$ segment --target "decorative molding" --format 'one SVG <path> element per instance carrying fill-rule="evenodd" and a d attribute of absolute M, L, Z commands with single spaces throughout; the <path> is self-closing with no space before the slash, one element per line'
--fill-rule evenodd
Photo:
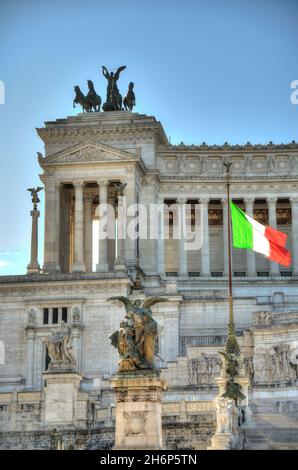
<path fill-rule="evenodd" d="M 197 154 L 183 155 L 174 152 L 170 154 L 164 154 L 158 153 L 157 160 L 157 167 L 163 175 L 178 175 L 181 177 L 190 177 L 196 173 L 200 178 L 202 175 L 215 176 L 220 176 L 224 174 L 223 162 L 226 160 L 232 162 L 231 172 L 232 176 L 254 176 L 263 175 L 269 178 L 276 176 L 294 174 L 298 174 L 298 155 L 263 154 L 256 154 L 232 155 L 225 153 L 210 155 Z"/>
<path fill-rule="evenodd" d="M 196 145 L 185 145 L 182 141 L 180 144 L 174 145 L 171 144 L 159 146 L 159 150 L 169 151 L 170 150 L 182 150 L 187 151 L 199 149 L 202 150 L 245 150 L 249 151 L 256 150 L 293 150 L 298 150 L 298 143 L 294 140 L 289 143 L 273 144 L 272 140 L 266 144 L 252 144 L 249 142 L 243 145 L 239 144 L 231 145 L 226 142 L 222 145 L 211 144 L 209 145 L 204 142 L 200 144 Z"/>
<path fill-rule="evenodd" d="M 73 297 L 75 298 L 69 297 L 62 298 L 56 297 L 52 297 L 48 298 L 37 298 L 26 299 L 25 301 L 25 305 L 51 305 L 56 304 L 54 305 L 74 304 L 81 304 L 85 302 L 87 298 L 83 297 Z"/>

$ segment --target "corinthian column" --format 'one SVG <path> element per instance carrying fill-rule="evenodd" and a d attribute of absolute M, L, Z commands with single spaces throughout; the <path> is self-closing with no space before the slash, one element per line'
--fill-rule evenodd
<path fill-rule="evenodd" d="M 125 216 L 125 212 L 126 208 L 124 203 L 125 199 L 124 191 L 127 183 L 120 183 L 118 191 L 119 191 L 118 195 L 117 226 L 117 256 L 115 260 L 114 267 L 115 271 L 125 272 L 126 269 L 125 264 L 125 241 L 126 235 Z"/>
<path fill-rule="evenodd" d="M 72 272 L 80 272 L 85 271 L 84 258 L 84 249 L 83 245 L 84 241 L 84 225 L 83 202 L 83 191 L 84 183 L 81 181 L 77 182 L 74 182 L 75 194 L 75 217 L 74 240 L 74 262 L 72 268 Z"/>
<path fill-rule="evenodd" d="M 256 263 L 255 252 L 251 250 L 247 250 L 247 276 L 250 276 L 255 277 L 256 275 Z M 246 198 L 245 201 L 246 212 L 249 216 L 253 217 L 253 210 L 254 198 Z"/>
<path fill-rule="evenodd" d="M 160 276 L 164 276 L 165 274 L 165 250 L 164 227 L 164 199 L 163 197 L 158 199 L 158 204 L 161 209 L 157 220 L 158 227 L 157 250 L 157 271 Z"/>
<path fill-rule="evenodd" d="M 86 268 L 86 272 L 92 272 L 92 213 L 93 193 L 88 193 L 84 195 L 85 208 L 85 212 L 84 235 L 84 246 L 85 252 L 84 257 Z"/>
<path fill-rule="evenodd" d="M 38 261 L 38 219 L 40 215 L 40 213 L 36 208 L 30 212 L 32 219 L 32 223 L 31 244 L 31 258 L 30 263 L 27 267 L 27 274 L 32 274 L 41 272 L 40 271 L 40 267 Z"/>
<path fill-rule="evenodd" d="M 202 206 L 202 216 L 203 232 L 203 236 L 201 252 L 201 276 L 210 276 L 210 267 L 209 244 L 209 227 L 208 212 L 208 208 L 209 198 L 200 198 L 200 202 Z"/>
<path fill-rule="evenodd" d="M 108 243 L 107 224 L 106 226 L 106 232 L 105 234 L 99 231 L 99 238 L 98 242 L 99 246 L 99 254 L 98 263 L 96 267 L 96 272 L 108 272 Z M 99 215 L 99 223 L 101 223 L 101 215 L 104 214 L 107 218 L 107 196 L 108 182 L 105 180 L 98 181 L 99 191 L 99 202 L 100 206 Z"/>
<path fill-rule="evenodd" d="M 269 224 L 272 227 L 276 229 L 277 222 L 276 209 L 276 205 L 277 199 L 276 197 L 272 197 L 267 199 L 268 206 Z M 277 276 L 279 275 L 279 264 L 275 262 L 271 261 L 270 262 L 270 275 Z"/>
<path fill-rule="evenodd" d="M 179 198 L 177 202 L 178 202 L 179 206 L 179 223 L 180 227 L 179 240 L 179 262 L 178 275 L 183 277 L 188 276 L 187 263 L 187 259 L 186 242 L 184 233 L 186 233 L 186 217 L 185 206 L 187 199 L 185 198 Z"/>
<path fill-rule="evenodd" d="M 59 244 L 60 240 L 60 184 L 55 179 L 46 177 L 42 179 L 45 185 L 45 216 L 44 239 L 44 260 L 43 269 L 47 272 L 60 272 L 60 262 L 59 258 L 60 246 Z"/>
<path fill-rule="evenodd" d="M 292 256 L 293 262 L 292 260 L 293 270 L 293 275 L 298 275 L 298 198 L 296 197 L 292 197 L 294 198 L 290 198 L 291 205 L 292 219 Z"/>

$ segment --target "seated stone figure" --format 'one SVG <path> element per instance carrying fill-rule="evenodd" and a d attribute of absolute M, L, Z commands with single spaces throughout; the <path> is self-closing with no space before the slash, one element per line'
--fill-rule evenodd
<path fill-rule="evenodd" d="M 51 359 L 48 370 L 69 370 L 69 369 L 73 370 L 76 366 L 76 362 L 73 351 L 71 333 L 71 328 L 62 320 L 60 327 L 53 331 L 47 342 L 48 353 Z"/>

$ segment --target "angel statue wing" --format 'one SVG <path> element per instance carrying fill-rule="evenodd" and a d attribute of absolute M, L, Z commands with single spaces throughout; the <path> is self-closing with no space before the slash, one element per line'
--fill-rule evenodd
<path fill-rule="evenodd" d="M 118 348 L 119 332 L 117 331 L 115 332 L 110 335 L 109 334 L 109 338 L 111 342 L 112 346 L 114 346 L 117 350 Z"/>
<path fill-rule="evenodd" d="M 119 301 L 123 303 L 125 307 L 126 312 L 128 313 L 133 309 L 133 305 L 131 301 L 126 297 L 122 296 L 114 296 L 116 297 L 111 297 L 106 300 L 109 301 Z"/>
<path fill-rule="evenodd" d="M 123 71 L 125 68 L 126 70 L 126 66 L 120 66 L 117 70 L 114 75 L 115 80 L 118 80 L 119 76 L 122 70 Z"/>
<path fill-rule="evenodd" d="M 38 187 L 36 188 L 27 188 L 28 191 L 32 194 L 37 193 L 43 189 L 43 187 Z"/>
<path fill-rule="evenodd" d="M 153 305 L 160 302 L 167 302 L 168 300 L 168 299 L 156 296 L 150 296 L 152 297 L 148 297 L 144 302 L 142 306 L 145 310 L 149 308 Z"/>

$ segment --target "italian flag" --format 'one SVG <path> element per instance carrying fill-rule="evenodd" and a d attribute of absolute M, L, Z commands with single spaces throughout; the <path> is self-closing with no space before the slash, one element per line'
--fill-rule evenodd
<path fill-rule="evenodd" d="M 230 202 L 232 226 L 233 238 L 233 246 L 236 248 L 244 248 L 253 250 L 264 255 L 273 261 L 287 267 L 291 264 L 291 253 L 285 248 L 287 237 L 285 233 L 276 230 L 269 226 L 266 226 L 258 222 L 244 212 L 237 206 L 234 203 Z"/>

